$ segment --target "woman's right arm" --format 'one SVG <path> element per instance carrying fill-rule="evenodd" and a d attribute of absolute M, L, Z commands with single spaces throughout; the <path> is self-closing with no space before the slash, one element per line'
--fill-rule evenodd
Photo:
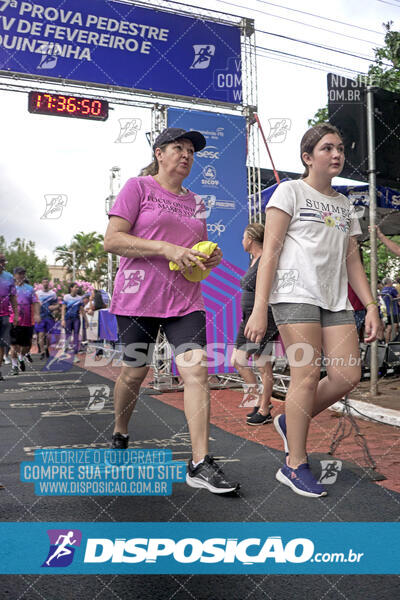
<path fill-rule="evenodd" d="M 267 212 L 263 250 L 258 269 L 256 286 L 255 301 L 252 313 L 247 323 L 244 335 L 253 342 L 258 343 L 263 339 L 267 327 L 268 301 L 274 280 L 279 258 L 290 222 L 292 217 L 287 213 L 275 207 L 271 207 Z"/>
<path fill-rule="evenodd" d="M 206 254 L 160 240 L 151 240 L 137 237 L 130 234 L 129 232 L 132 226 L 127 220 L 116 216 L 111 216 L 109 221 L 104 240 L 104 247 L 105 251 L 124 257 L 131 258 L 153 256 L 163 256 L 166 260 L 175 262 L 181 270 L 192 267 L 192 263 L 195 263 L 203 270 L 207 269 L 197 257 L 209 258 Z"/>
<path fill-rule="evenodd" d="M 385 236 L 378 227 L 376 227 L 377 233 L 377 235 L 380 241 L 394 254 L 398 256 L 400 256 L 400 246 Z"/>

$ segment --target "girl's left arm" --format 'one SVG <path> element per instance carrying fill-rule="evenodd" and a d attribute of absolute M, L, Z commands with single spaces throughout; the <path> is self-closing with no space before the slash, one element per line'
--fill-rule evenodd
<path fill-rule="evenodd" d="M 365 342 L 369 343 L 375 340 L 381 328 L 381 322 L 378 307 L 373 297 L 370 286 L 361 261 L 357 241 L 355 236 L 350 236 L 346 259 L 348 279 L 350 285 L 363 304 L 367 311 L 365 322 Z"/>

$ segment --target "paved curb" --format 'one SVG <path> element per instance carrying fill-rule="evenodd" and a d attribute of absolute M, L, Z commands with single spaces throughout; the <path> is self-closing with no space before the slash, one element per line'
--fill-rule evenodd
<path fill-rule="evenodd" d="M 366 420 L 373 419 L 385 424 L 400 427 L 400 411 L 387 408 L 361 401 L 349 399 L 348 402 L 352 416 Z M 344 406 L 342 402 L 337 402 L 328 409 L 338 412 L 344 412 Z"/>

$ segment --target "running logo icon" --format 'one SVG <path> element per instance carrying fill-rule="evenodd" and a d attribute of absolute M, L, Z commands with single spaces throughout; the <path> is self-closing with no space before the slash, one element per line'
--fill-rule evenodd
<path fill-rule="evenodd" d="M 207 219 L 210 215 L 212 208 L 214 208 L 216 204 L 216 195 L 195 195 L 196 206 L 194 216 L 194 217 L 198 219 Z"/>
<path fill-rule="evenodd" d="M 48 554 L 44 562 L 41 566 L 44 567 L 68 567 L 72 562 L 74 557 L 75 549 L 81 545 L 82 535 L 81 530 L 63 530 L 55 529 L 53 530 L 48 530 L 47 533 L 49 537 L 50 545 Z"/>
<path fill-rule="evenodd" d="M 109 398 L 110 394 L 110 390 L 109 386 L 97 385 L 93 385 L 89 387 L 90 398 L 87 406 L 85 410 L 92 411 L 101 411 L 104 407 L 106 402 Z"/>
<path fill-rule="evenodd" d="M 67 203 L 67 196 L 64 194 L 45 194 L 46 207 L 41 219 L 60 219 L 63 210 Z"/>
<path fill-rule="evenodd" d="M 321 465 L 321 475 L 318 482 L 322 484 L 329 485 L 335 483 L 338 475 L 342 468 L 342 462 L 338 460 L 334 461 L 330 460 L 324 460 L 320 461 Z"/>
<path fill-rule="evenodd" d="M 270 131 L 268 136 L 267 141 L 271 143 L 281 143 L 285 141 L 288 132 L 291 128 L 291 120 L 287 118 L 278 119 L 276 118 L 268 119 L 270 127 Z"/>
<path fill-rule="evenodd" d="M 121 293 L 138 293 L 141 283 L 145 277 L 145 271 L 140 269 L 136 270 L 124 270 L 124 275 L 125 279 L 123 287 L 121 290 Z"/>
<path fill-rule="evenodd" d="M 135 118 L 121 118 L 119 120 L 120 130 L 117 138 L 114 143 L 133 143 L 136 139 L 137 133 L 141 128 L 142 123 L 141 119 Z"/>
<path fill-rule="evenodd" d="M 192 46 L 195 54 L 193 61 L 189 69 L 205 69 L 209 67 L 211 59 L 215 53 L 215 46 L 207 44 L 205 45 L 199 45 L 197 44 Z"/>
<path fill-rule="evenodd" d="M 274 292 L 287 293 L 292 293 L 299 276 L 298 270 L 293 269 L 277 269 L 276 276 L 276 284 Z"/>

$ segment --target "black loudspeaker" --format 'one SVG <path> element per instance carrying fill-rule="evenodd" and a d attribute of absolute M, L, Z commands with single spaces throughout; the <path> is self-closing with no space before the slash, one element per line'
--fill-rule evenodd
<path fill-rule="evenodd" d="M 386 357 L 386 352 L 387 348 L 386 344 L 378 344 L 378 368 L 382 367 L 385 361 Z M 371 348 L 370 344 L 368 344 L 366 350 L 363 363 L 363 367 L 370 371 L 371 355 Z"/>
<path fill-rule="evenodd" d="M 362 82 L 349 79 L 329 73 L 328 78 L 328 103 L 329 121 L 338 128 L 342 135 L 345 146 L 346 161 L 341 176 L 367 182 L 368 174 L 367 128 L 366 101 L 366 87 Z M 374 88 L 374 112 L 377 184 L 398 188 L 400 184 L 400 95 L 377 88 Z"/>
<path fill-rule="evenodd" d="M 400 342 L 391 342 L 387 344 L 387 351 L 386 355 L 385 360 L 389 368 L 390 367 L 396 367 L 400 366 Z"/>
<path fill-rule="evenodd" d="M 374 92 L 375 136 L 376 158 L 377 183 L 381 185 L 391 186 L 398 189 L 400 184 L 400 95 L 377 88 Z"/>

